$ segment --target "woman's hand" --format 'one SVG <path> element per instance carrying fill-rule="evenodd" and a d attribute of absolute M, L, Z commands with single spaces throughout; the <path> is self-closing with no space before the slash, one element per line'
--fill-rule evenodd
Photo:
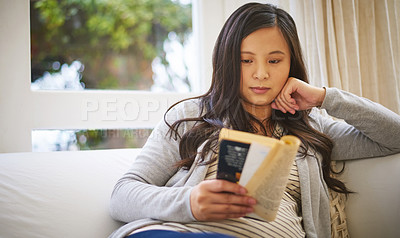
<path fill-rule="evenodd" d="M 306 110 L 317 106 L 321 106 L 325 97 L 325 89 L 312 86 L 305 82 L 295 78 L 289 78 L 279 94 L 275 99 L 271 106 L 274 109 L 282 111 L 284 113 L 288 112 L 293 114 L 298 110 Z"/>
<path fill-rule="evenodd" d="M 256 204 L 256 200 L 254 198 L 244 195 L 247 193 L 246 189 L 238 184 L 223 180 L 217 179 L 209 180 L 203 181 L 193 188 L 190 197 L 191 210 L 194 217 L 199 221 L 220 220 L 230 218 L 236 218 L 244 216 L 248 213 L 254 212 L 252 206 Z"/>

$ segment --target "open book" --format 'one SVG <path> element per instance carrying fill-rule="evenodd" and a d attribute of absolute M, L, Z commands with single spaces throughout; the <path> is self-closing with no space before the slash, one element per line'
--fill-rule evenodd
<path fill-rule="evenodd" d="M 260 135 L 223 128 L 220 132 L 219 139 L 220 143 L 217 176 L 218 179 L 225 179 L 232 182 L 237 182 L 248 190 L 248 194 L 256 199 L 257 203 L 254 207 L 255 213 L 257 218 L 262 218 L 268 221 L 274 221 L 286 186 L 288 181 L 289 174 L 298 150 L 301 141 L 296 137 L 291 135 L 283 136 L 280 140 Z"/>

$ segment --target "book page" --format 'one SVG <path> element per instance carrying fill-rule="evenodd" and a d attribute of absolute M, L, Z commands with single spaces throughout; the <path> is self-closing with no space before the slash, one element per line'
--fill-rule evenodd
<path fill-rule="evenodd" d="M 273 221 L 275 218 L 286 186 L 288 181 L 288 177 L 296 155 L 300 143 L 299 139 L 295 138 L 290 142 L 288 144 L 282 141 L 274 146 L 269 153 L 267 157 L 256 171 L 251 179 L 245 186 L 248 190 L 249 195 L 253 197 L 258 201 L 254 208 L 257 215 L 268 221 Z"/>
<path fill-rule="evenodd" d="M 256 142 L 251 143 L 251 144 L 243 167 L 241 176 L 239 182 L 240 185 L 245 186 L 260 166 L 265 158 L 266 158 L 271 148 L 268 146 L 263 145 L 257 142 Z"/>

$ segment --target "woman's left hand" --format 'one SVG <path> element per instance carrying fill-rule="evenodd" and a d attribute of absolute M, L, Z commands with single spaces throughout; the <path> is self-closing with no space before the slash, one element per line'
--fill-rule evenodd
<path fill-rule="evenodd" d="M 287 81 L 281 91 L 272 103 L 271 106 L 274 109 L 282 111 L 284 113 L 288 112 L 292 114 L 299 110 L 306 110 L 317 106 L 321 106 L 325 97 L 325 89 L 312 86 L 305 82 L 295 78 L 291 77 Z"/>

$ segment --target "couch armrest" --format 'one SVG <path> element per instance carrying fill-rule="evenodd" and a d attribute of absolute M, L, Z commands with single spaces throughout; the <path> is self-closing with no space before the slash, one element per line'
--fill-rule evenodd
<path fill-rule="evenodd" d="M 400 153 L 391 156 L 351 161 L 347 161 L 345 171 L 341 178 L 351 190 L 356 192 L 356 194 L 351 194 L 347 202 L 345 211 L 348 218 L 348 229 L 351 237 L 400 237 Z"/>

